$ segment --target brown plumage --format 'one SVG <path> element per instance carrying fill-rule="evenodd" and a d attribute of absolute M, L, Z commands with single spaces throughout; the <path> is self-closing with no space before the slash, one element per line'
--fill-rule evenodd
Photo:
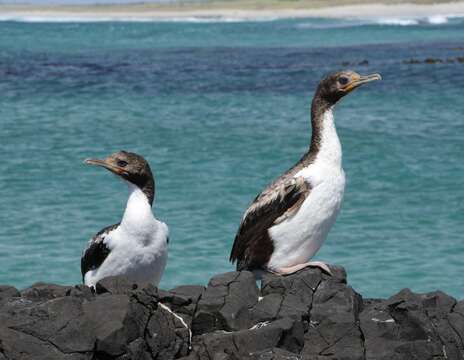
<path fill-rule="evenodd" d="M 272 226 L 282 221 L 297 211 L 310 192 L 310 186 L 301 179 L 293 179 L 288 172 L 286 180 L 281 179 L 270 186 L 257 197 L 247 211 L 244 216 L 235 239 L 230 257 L 230 261 L 234 262 L 237 261 L 237 270 L 252 269 L 262 268 L 266 265 L 274 249 L 272 240 L 269 238 L 268 229 Z"/>

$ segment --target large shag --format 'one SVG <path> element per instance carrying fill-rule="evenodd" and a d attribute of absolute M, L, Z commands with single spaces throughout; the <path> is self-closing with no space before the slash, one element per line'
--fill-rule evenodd
<path fill-rule="evenodd" d="M 303 156 L 300 161 L 261 192 L 245 212 L 235 238 L 230 257 L 231 262 L 237 262 L 237 270 L 267 271 L 279 274 L 290 274 L 309 266 L 318 267 L 330 274 L 330 269 L 325 263 L 311 260 L 322 245 L 335 221 L 341 207 L 345 186 L 345 176 L 342 166 L 342 150 L 334 122 L 333 110 L 338 101 L 362 85 L 382 78 L 377 74 L 363 76 L 351 71 L 343 71 L 329 75 L 320 82 L 313 99 L 311 109 L 312 134 L 310 148 Z"/>

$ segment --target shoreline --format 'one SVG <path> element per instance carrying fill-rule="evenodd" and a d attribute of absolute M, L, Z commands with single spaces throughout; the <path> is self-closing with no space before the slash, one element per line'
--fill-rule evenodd
<path fill-rule="evenodd" d="M 0 20 L 9 21 L 89 21 L 166 21 L 212 20 L 214 21 L 229 20 L 249 21 L 308 18 L 331 18 L 335 19 L 396 18 L 449 17 L 464 17 L 464 1 L 459 2 L 432 4 L 394 4 L 390 5 L 379 3 L 328 6 L 322 7 L 290 8 L 271 6 L 259 8 L 224 8 L 212 6 L 212 8 L 190 6 L 162 6 L 155 4 L 139 4 L 77 5 L 12 5 L 0 4 Z"/>

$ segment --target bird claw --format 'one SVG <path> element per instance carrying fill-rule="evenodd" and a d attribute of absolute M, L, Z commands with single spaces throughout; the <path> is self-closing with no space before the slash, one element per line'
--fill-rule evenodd
<path fill-rule="evenodd" d="M 333 276 L 332 272 L 327 264 L 323 262 L 319 261 L 312 261 L 305 263 L 296 265 L 289 267 L 284 267 L 272 269 L 270 268 L 267 269 L 268 272 L 278 275 L 289 275 L 297 272 L 307 267 L 313 267 L 317 268 L 331 276 Z"/>

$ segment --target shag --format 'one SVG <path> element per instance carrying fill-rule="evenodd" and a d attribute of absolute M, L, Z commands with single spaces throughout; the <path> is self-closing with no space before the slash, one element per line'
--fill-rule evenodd
<path fill-rule="evenodd" d="M 129 187 L 129 196 L 124 214 L 121 222 L 104 228 L 92 237 L 83 253 L 81 260 L 81 271 L 84 283 L 93 288 L 99 280 L 109 276 L 124 275 L 134 282 L 143 283 L 151 283 L 158 286 L 167 262 L 169 232 L 166 224 L 156 219 L 152 212 L 152 206 L 155 194 L 155 186 L 153 174 L 147 161 L 141 156 L 131 152 L 121 151 L 107 157 L 103 160 L 89 159 L 85 160 L 86 164 L 101 166 L 121 178 Z"/>
<path fill-rule="evenodd" d="M 334 122 L 333 110 L 338 101 L 358 87 L 369 82 L 382 79 L 379 74 L 363 76 L 351 71 L 344 71 L 331 74 L 320 82 L 313 99 L 311 109 L 312 134 L 310 148 L 303 156 L 300 161 L 261 192 L 245 212 L 235 238 L 229 261 L 237 262 L 237 270 L 266 271 L 284 275 L 293 273 L 308 266 L 317 267 L 330 274 L 331 272 L 327 264 L 319 261 L 310 261 L 322 245 L 335 221 L 340 209 L 345 189 L 345 176 L 342 166 L 342 150 Z"/>

